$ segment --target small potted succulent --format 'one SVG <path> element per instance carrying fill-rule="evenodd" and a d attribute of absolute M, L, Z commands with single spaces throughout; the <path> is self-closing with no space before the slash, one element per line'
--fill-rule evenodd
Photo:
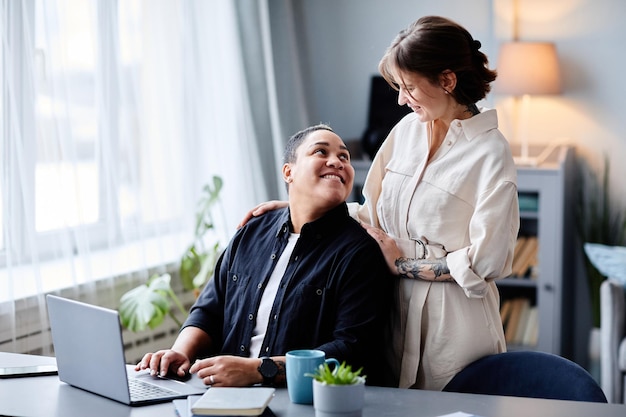
<path fill-rule="evenodd" d="M 314 374 L 309 374 L 313 379 L 313 403 L 316 417 L 361 417 L 364 403 L 365 384 L 366 376 L 361 376 L 362 368 L 353 371 L 351 366 L 343 362 L 333 369 L 326 363 L 320 365 Z"/>

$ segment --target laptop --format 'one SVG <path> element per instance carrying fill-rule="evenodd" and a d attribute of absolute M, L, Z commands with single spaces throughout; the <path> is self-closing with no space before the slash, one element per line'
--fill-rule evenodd
<path fill-rule="evenodd" d="M 147 371 L 127 373 L 120 319 L 117 311 L 47 294 L 47 305 L 55 354 L 57 363 L 59 379 L 64 382 L 73 386 L 128 405 L 135 406 L 164 402 L 206 392 L 207 388 L 195 375 L 187 382 L 151 376 Z"/>

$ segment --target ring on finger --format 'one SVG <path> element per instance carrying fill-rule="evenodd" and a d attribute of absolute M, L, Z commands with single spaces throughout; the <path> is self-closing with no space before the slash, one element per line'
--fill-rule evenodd
<path fill-rule="evenodd" d="M 209 378 L 211 384 L 212 386 L 215 382 L 214 379 L 214 375 L 210 375 Z"/>

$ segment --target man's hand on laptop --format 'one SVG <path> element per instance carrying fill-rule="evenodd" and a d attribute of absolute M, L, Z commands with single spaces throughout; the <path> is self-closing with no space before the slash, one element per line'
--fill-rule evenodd
<path fill-rule="evenodd" d="M 186 378 L 191 364 L 189 358 L 185 355 L 179 352 L 169 349 L 165 350 L 161 350 L 154 353 L 149 353 L 145 354 L 141 361 L 136 365 L 135 369 L 136 371 L 149 370 L 152 376 L 161 377 L 169 377 Z"/>

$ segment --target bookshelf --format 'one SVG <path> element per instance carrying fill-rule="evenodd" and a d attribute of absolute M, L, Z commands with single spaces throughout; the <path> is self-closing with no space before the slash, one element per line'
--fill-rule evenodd
<path fill-rule="evenodd" d="M 572 276 L 573 253 L 575 236 L 573 183 L 575 165 L 573 148 L 569 146 L 560 146 L 555 148 L 542 164 L 536 167 L 518 166 L 518 187 L 520 206 L 520 230 L 511 277 L 497 281 L 501 296 L 501 310 L 509 350 L 529 349 L 569 356 L 567 339 L 571 336 L 571 320 L 566 320 L 566 313 L 571 311 L 570 301 L 573 289 Z M 537 146 L 533 151 L 539 153 L 543 150 Z"/>

